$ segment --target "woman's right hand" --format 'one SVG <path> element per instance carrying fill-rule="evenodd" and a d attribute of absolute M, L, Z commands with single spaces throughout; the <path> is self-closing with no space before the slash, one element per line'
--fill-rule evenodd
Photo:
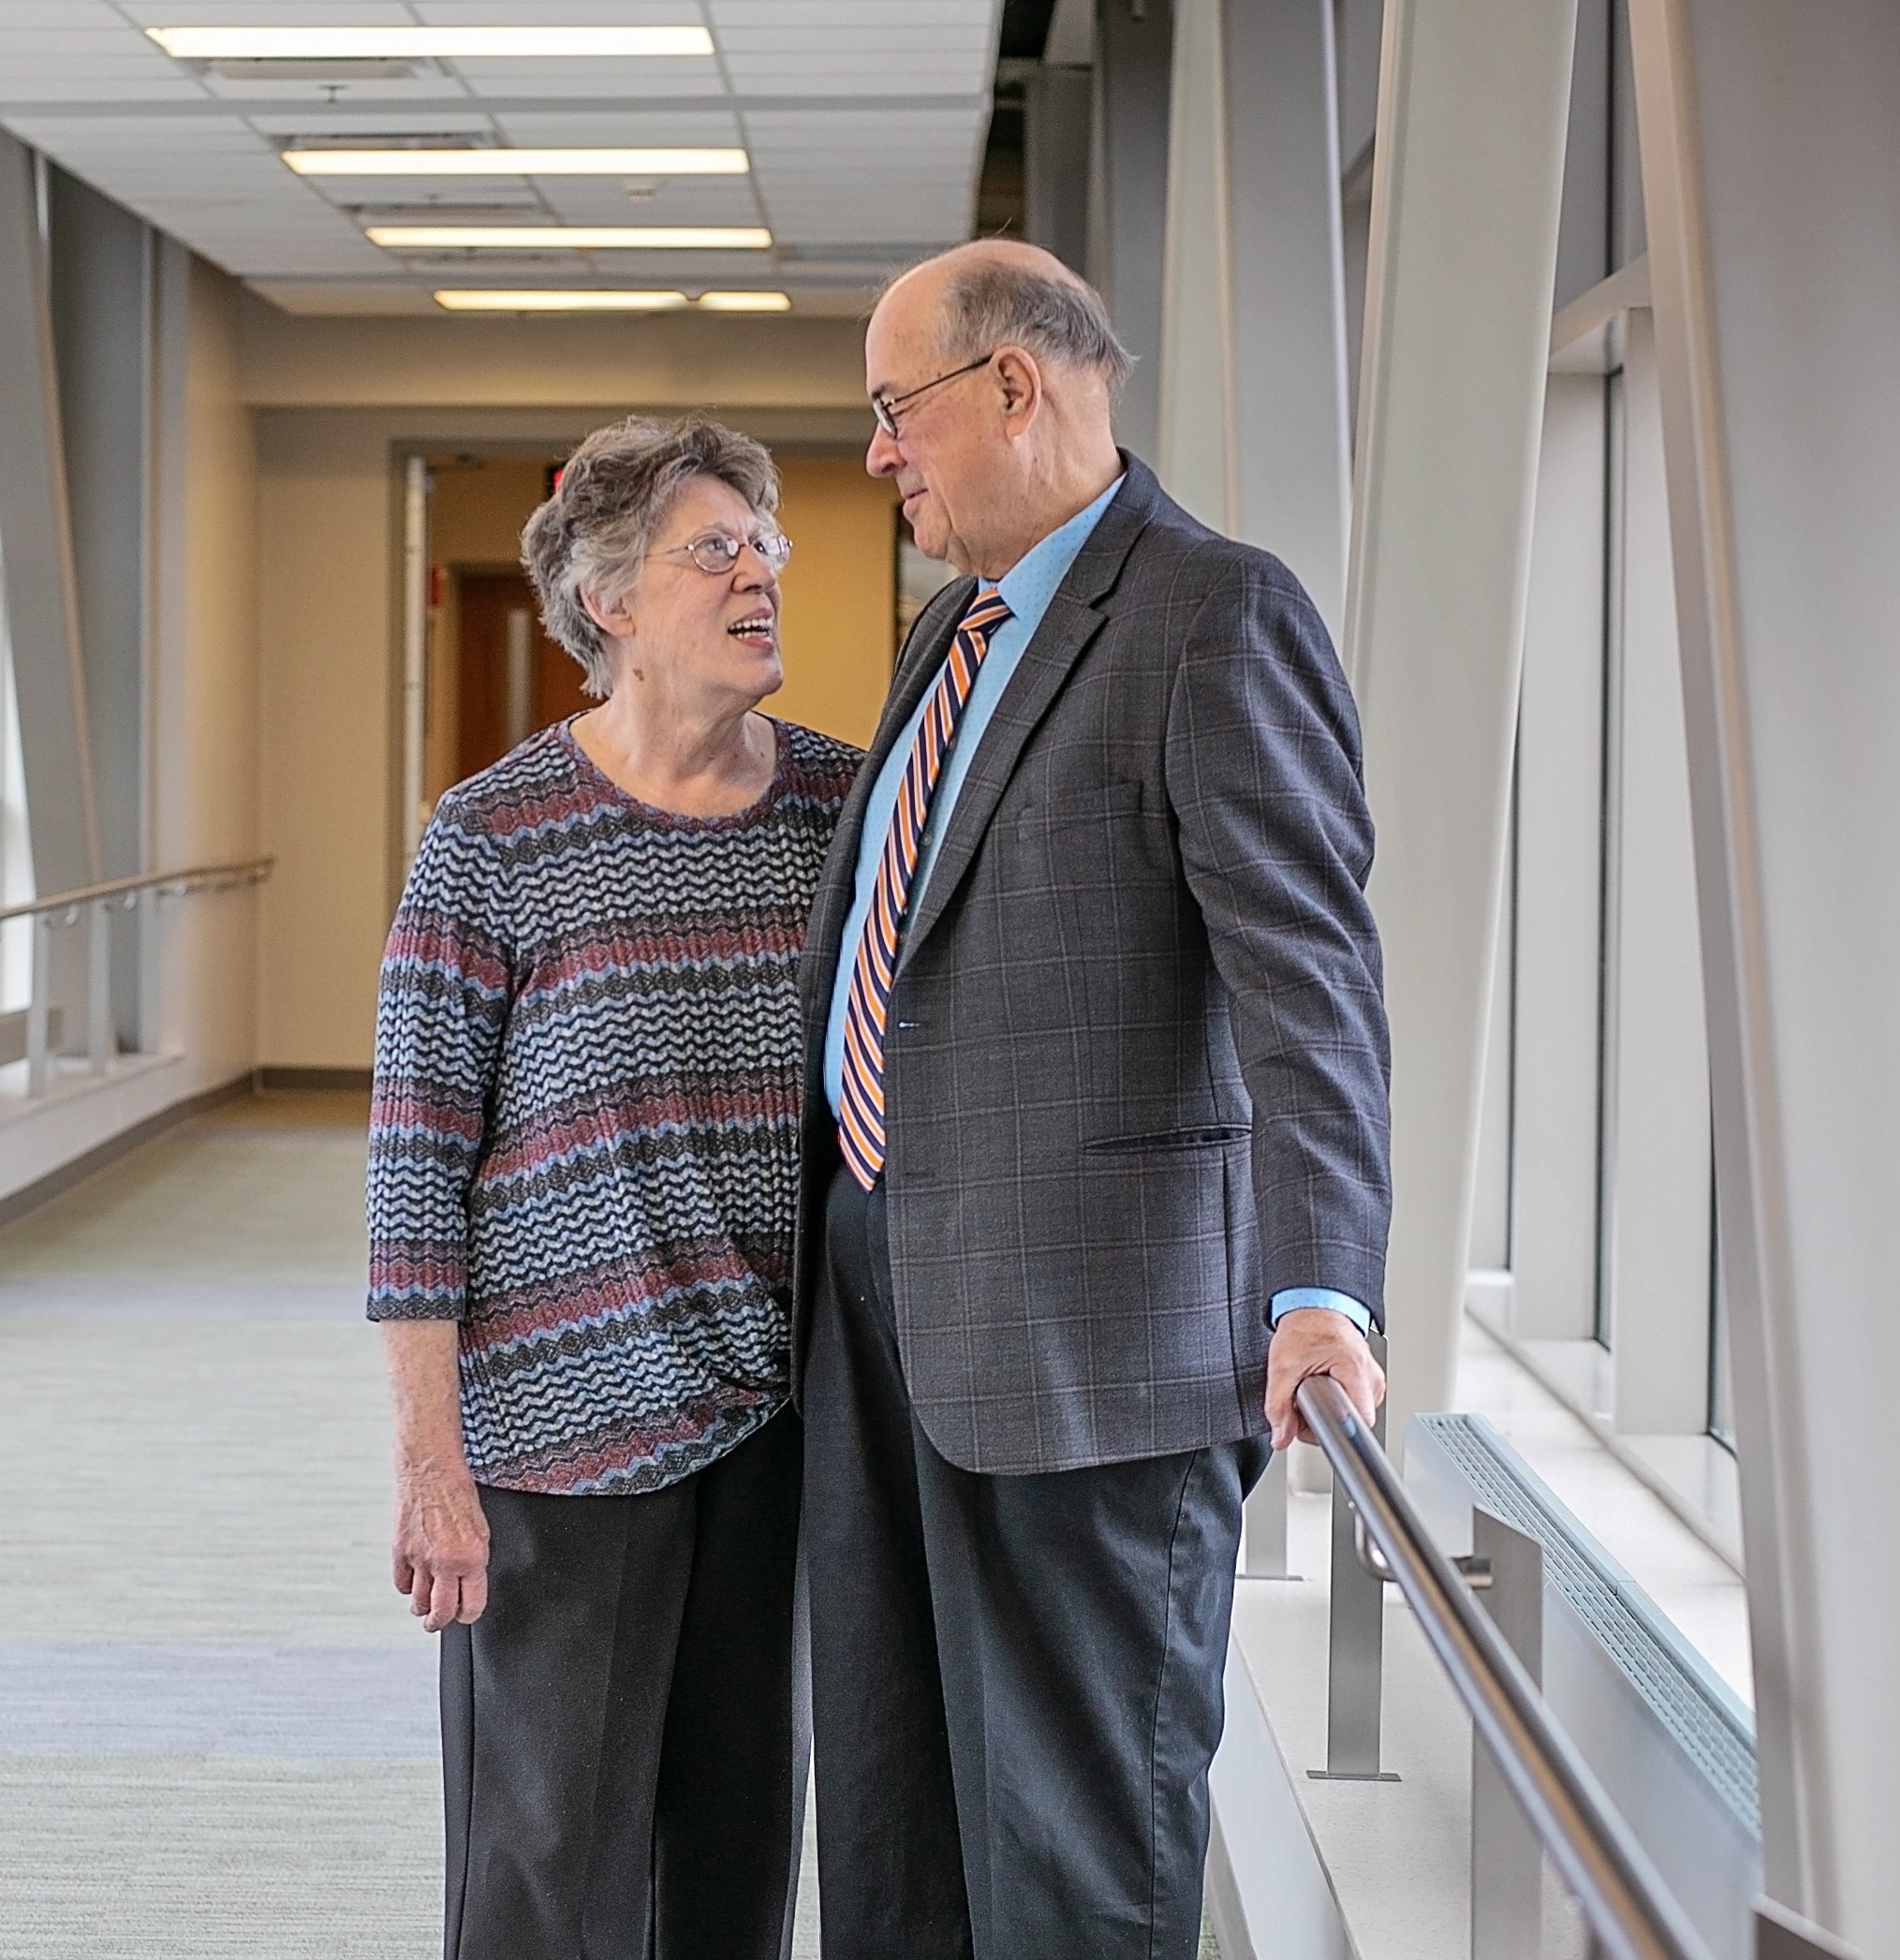
<path fill-rule="evenodd" d="M 448 1464 L 431 1462 L 398 1466 L 391 1570 L 396 1589 L 409 1596 L 411 1613 L 422 1619 L 425 1630 L 435 1633 L 452 1622 L 473 1623 L 486 1606 L 489 1532 L 475 1482 L 464 1462 Z"/>

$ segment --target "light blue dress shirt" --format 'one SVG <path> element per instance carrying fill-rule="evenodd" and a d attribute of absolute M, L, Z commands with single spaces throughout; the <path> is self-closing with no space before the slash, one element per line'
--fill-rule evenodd
<path fill-rule="evenodd" d="M 1034 546 L 996 584 L 1011 614 L 994 632 L 938 775 L 906 904 L 906 914 L 915 910 L 931 874 L 939 844 L 981 737 L 1055 593 L 1125 479 L 1119 478 L 1090 505 Z M 856 871 L 854 901 L 844 926 L 826 1036 L 823 1076 L 826 1095 L 834 1117 L 840 1109 L 845 1021 L 850 980 L 875 891 L 877 872 L 908 758 L 933 690 L 928 688 L 891 747 L 865 804 Z M 1348 1296 L 1322 1288 L 1299 1288 L 1274 1295 L 1269 1313 L 1273 1321 L 1297 1307 L 1324 1306 L 1344 1312 L 1365 1333 L 1371 1322 L 1364 1307 Z"/>

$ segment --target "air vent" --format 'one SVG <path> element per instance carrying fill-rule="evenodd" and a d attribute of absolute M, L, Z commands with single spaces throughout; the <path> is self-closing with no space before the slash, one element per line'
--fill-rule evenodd
<path fill-rule="evenodd" d="M 203 65 L 221 79 L 238 82 L 273 82 L 295 81 L 317 84 L 404 81 L 412 79 L 434 64 L 376 58 L 245 59 L 218 58 Z"/>

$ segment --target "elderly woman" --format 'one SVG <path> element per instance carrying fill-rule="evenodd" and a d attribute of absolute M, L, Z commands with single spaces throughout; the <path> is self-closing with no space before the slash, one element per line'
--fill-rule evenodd
<path fill-rule="evenodd" d="M 540 732 L 441 800 L 413 867 L 383 964 L 370 1156 L 371 1317 L 382 1322 L 396 1429 L 395 1582 L 430 1630 L 439 1630 L 448 1830 L 447 1960 L 778 1960 L 797 1872 L 793 1651 L 801 1430 L 788 1404 L 787 1310 L 801 1074 L 794 975 L 819 867 L 860 756 L 840 743 L 756 712 L 781 682 L 775 469 L 759 445 L 707 420 L 620 422 L 587 439 L 524 530 L 524 554 L 550 633 L 578 659 L 601 706 Z"/>

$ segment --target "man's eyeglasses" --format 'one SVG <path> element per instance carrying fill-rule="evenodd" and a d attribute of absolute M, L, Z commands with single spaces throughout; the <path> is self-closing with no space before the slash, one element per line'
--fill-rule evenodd
<path fill-rule="evenodd" d="M 877 425 L 885 435 L 894 439 L 900 435 L 896 411 L 906 403 L 954 379 L 985 367 L 995 356 L 992 353 L 893 397 L 877 391 L 870 395 L 870 405 Z"/>
<path fill-rule="evenodd" d="M 653 553 L 656 556 L 683 554 L 688 556 L 697 567 L 710 575 L 729 575 L 735 567 L 741 555 L 748 546 L 755 551 L 774 576 L 783 570 L 793 550 L 790 539 L 775 528 L 758 532 L 744 540 L 724 531 L 712 530 L 682 545 Z"/>

